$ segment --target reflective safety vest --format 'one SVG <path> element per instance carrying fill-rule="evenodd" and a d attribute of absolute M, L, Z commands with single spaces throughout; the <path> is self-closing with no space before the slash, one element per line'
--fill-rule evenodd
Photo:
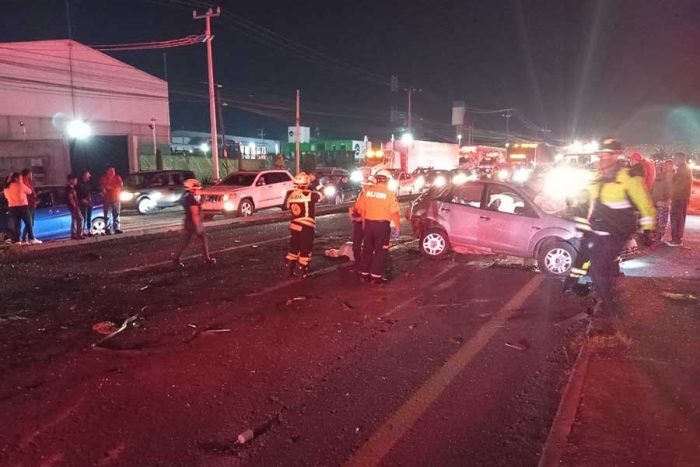
<path fill-rule="evenodd" d="M 624 236 L 630 235 L 637 229 L 637 217 L 634 210 L 640 211 L 641 217 L 638 222 L 644 230 L 653 230 L 655 226 L 656 212 L 650 197 L 644 186 L 643 178 L 631 176 L 628 168 L 620 168 L 613 179 L 598 178 L 590 186 L 591 202 L 591 213 L 589 220 L 593 232 L 597 234 L 608 234 Z"/>
<path fill-rule="evenodd" d="M 290 227 L 302 225 L 310 227 L 315 227 L 315 205 L 323 199 L 321 192 L 307 190 L 295 189 L 289 196 L 287 202 L 287 206 L 290 210 L 293 216 Z"/>
<path fill-rule="evenodd" d="M 395 192 L 389 189 L 387 185 L 383 184 L 378 184 L 367 188 L 364 192 L 364 196 L 359 197 L 355 205 L 356 210 L 360 213 L 363 219 L 377 221 L 391 221 L 394 215 L 400 212 L 400 207 Z"/>

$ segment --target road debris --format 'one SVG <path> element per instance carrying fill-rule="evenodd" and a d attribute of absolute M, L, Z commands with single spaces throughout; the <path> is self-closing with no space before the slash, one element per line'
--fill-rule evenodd
<path fill-rule="evenodd" d="M 288 306 L 295 302 L 302 301 L 306 300 L 308 298 L 305 296 L 299 296 L 287 300 L 286 303 L 287 307 Z"/>
<path fill-rule="evenodd" d="M 150 285 L 146 285 L 142 287 L 138 290 L 142 291 L 147 289 L 150 288 Z"/>
<path fill-rule="evenodd" d="M 224 328 L 222 329 L 214 329 L 203 331 L 202 334 L 213 334 L 229 332 L 232 330 L 229 328 Z"/>
<path fill-rule="evenodd" d="M 253 439 L 255 435 L 252 429 L 248 429 L 238 435 L 237 440 L 239 444 L 244 444 L 249 441 Z"/>
<path fill-rule="evenodd" d="M 110 321 L 102 321 L 104 322 L 95 323 L 92 327 L 93 331 L 103 335 L 108 335 L 115 332 L 118 329 L 115 323 Z"/>
<path fill-rule="evenodd" d="M 346 311 L 350 311 L 355 309 L 355 307 L 350 304 L 346 301 L 343 301 L 342 303 L 343 307 Z"/>
<path fill-rule="evenodd" d="M 188 324 L 189 327 L 193 328 L 197 328 L 198 327 L 194 324 Z"/>
<path fill-rule="evenodd" d="M 523 351 L 529 349 L 530 345 L 527 340 L 523 338 L 516 342 L 517 343 L 507 342 L 505 344 L 506 346 L 512 348 Z"/>
<path fill-rule="evenodd" d="M 126 319 L 121 326 L 121 327 L 106 336 L 93 344 L 92 345 L 93 348 L 99 346 L 106 341 L 125 330 L 130 326 L 137 327 L 137 323 L 134 322 L 140 317 L 138 313 Z"/>
<path fill-rule="evenodd" d="M 665 291 L 660 293 L 660 295 L 666 298 L 668 298 L 672 300 L 698 300 L 698 296 L 697 298 L 694 294 L 688 293 L 681 293 L 665 292 Z"/>

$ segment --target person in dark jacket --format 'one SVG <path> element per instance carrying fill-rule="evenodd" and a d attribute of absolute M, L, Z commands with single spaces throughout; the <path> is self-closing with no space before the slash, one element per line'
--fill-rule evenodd
<path fill-rule="evenodd" d="M 32 229 L 34 227 L 35 221 L 35 210 L 38 205 L 38 198 L 35 190 L 33 184 L 33 172 L 29 169 L 23 169 L 21 173 L 22 183 L 23 181 L 24 185 L 31 189 L 32 193 L 27 195 L 28 206 Z M 22 242 L 27 243 L 29 239 L 28 236 L 28 228 L 25 226 L 22 233 Z"/>
<path fill-rule="evenodd" d="M 687 159 L 685 153 L 677 153 L 672 157 L 676 166 L 676 172 L 673 178 L 672 186 L 670 219 L 672 234 L 672 240 L 667 244 L 670 246 L 682 246 L 687 210 L 689 205 L 692 188 L 693 178 L 691 169 L 687 164 Z"/>
<path fill-rule="evenodd" d="M 84 231 L 87 236 L 92 236 L 91 229 L 92 219 L 93 203 L 92 194 L 94 190 L 91 181 L 90 183 L 91 173 L 87 170 L 82 170 L 80 178 L 76 187 L 76 191 L 81 213 L 84 219 Z"/>
<path fill-rule="evenodd" d="M 670 210 L 673 181 L 673 177 L 675 172 L 675 166 L 672 160 L 667 160 L 663 162 L 660 172 L 659 170 L 651 192 L 652 199 L 657 211 L 656 229 L 653 240 L 657 241 L 663 241 L 668 223 Z"/>
<path fill-rule="evenodd" d="M 66 196 L 67 204 L 71 214 L 71 239 L 78 240 L 84 240 L 85 238 L 83 231 L 84 220 L 81 211 L 76 190 L 76 187 L 78 183 L 78 177 L 70 173 L 67 177 Z"/>

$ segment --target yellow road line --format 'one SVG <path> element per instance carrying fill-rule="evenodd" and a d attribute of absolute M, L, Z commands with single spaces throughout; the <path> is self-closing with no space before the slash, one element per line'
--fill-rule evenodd
<path fill-rule="evenodd" d="M 345 465 L 349 467 L 363 467 L 379 465 L 395 444 L 404 437 L 409 430 L 429 407 L 443 392 L 481 350 L 516 311 L 535 291 L 541 283 L 543 279 L 541 275 L 537 275 L 532 279 L 496 313 L 494 317 L 488 322 L 467 342 L 419 389 L 388 419 L 356 453 Z"/>

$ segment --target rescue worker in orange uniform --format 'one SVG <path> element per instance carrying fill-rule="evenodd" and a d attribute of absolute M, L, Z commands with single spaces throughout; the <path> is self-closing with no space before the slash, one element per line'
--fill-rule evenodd
<path fill-rule="evenodd" d="M 312 250 L 315 230 L 315 205 L 323 199 L 323 195 L 317 191 L 309 190 L 309 176 L 302 171 L 294 179 L 295 188 L 288 198 L 287 205 L 293 216 L 290 224 L 291 236 L 289 252 L 286 257 L 288 277 L 294 276 L 297 263 L 299 267 L 299 275 L 303 278 L 308 275 L 310 259 Z"/>
<path fill-rule="evenodd" d="M 392 177 L 391 173 L 384 169 L 375 174 L 376 184 L 365 189 L 363 196 L 359 197 L 354 207 L 359 212 L 363 221 L 363 241 L 362 256 L 360 264 L 360 274 L 362 282 L 371 280 L 374 284 L 384 284 L 383 273 L 384 263 L 387 257 L 390 241 L 392 236 L 390 222 L 394 222 L 396 238 L 400 233 L 400 209 L 395 192 L 389 189 L 388 182 Z"/>
<path fill-rule="evenodd" d="M 364 235 L 363 228 L 363 222 L 361 214 L 356 207 L 357 203 L 364 196 L 367 189 L 376 183 L 376 180 L 374 176 L 369 176 L 367 182 L 363 182 L 363 190 L 359 193 L 356 204 L 349 209 L 349 213 L 353 227 L 353 232 L 352 237 L 354 262 L 356 266 L 356 271 L 359 272 L 359 265 L 361 261 L 362 253 L 362 247 Z"/>

